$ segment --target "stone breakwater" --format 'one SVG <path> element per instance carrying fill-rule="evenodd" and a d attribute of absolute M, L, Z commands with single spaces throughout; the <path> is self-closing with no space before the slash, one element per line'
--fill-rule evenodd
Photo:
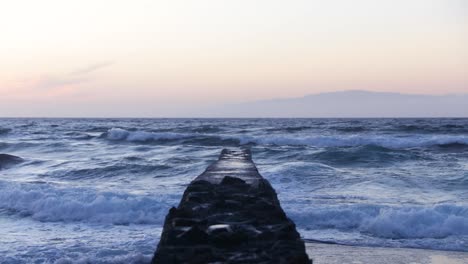
<path fill-rule="evenodd" d="M 205 172 L 192 181 L 186 190 L 178 207 L 171 208 L 166 218 L 160 242 L 151 263 L 311 263 L 305 250 L 305 245 L 296 229 L 295 225 L 286 215 L 281 207 L 275 191 L 267 180 L 261 176 L 252 160 L 250 150 L 230 150 L 224 149 L 221 153 L 219 160 L 208 167 Z"/>

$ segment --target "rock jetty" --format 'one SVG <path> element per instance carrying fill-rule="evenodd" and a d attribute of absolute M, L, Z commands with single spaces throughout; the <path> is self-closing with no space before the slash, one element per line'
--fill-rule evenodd
<path fill-rule="evenodd" d="M 300 264 L 313 262 L 307 256 L 304 243 L 296 229 L 295 225 L 286 215 L 282 209 L 276 193 L 268 181 L 261 176 L 252 160 L 250 151 L 246 149 L 236 150 L 223 149 L 218 161 L 208 167 L 206 171 L 192 181 L 187 188 L 178 207 L 171 208 L 165 220 L 162 235 L 158 246 L 151 263 L 295 263 Z"/>

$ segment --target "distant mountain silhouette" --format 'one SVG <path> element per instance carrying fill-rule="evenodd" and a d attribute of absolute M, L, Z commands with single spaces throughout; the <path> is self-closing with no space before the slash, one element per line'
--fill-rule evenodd
<path fill-rule="evenodd" d="M 375 92 L 356 90 L 351 91 L 345 91 L 315 94 L 305 96 L 300 98 L 278 99 L 260 101 L 230 105 L 211 110 L 209 116 L 230 117 L 468 117 L 468 94 L 430 95 L 408 94 L 385 92 Z"/>

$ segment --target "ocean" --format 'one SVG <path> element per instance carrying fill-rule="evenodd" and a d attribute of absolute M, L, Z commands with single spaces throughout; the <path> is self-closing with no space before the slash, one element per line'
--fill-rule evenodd
<path fill-rule="evenodd" d="M 4 167 L 0 171 L 0 263 L 146 263 L 150 261 L 158 242 L 164 219 L 170 207 L 177 205 L 187 184 L 216 159 L 223 148 L 249 147 L 260 172 L 275 188 L 283 208 L 306 240 L 357 246 L 430 249 L 468 252 L 468 119 L 448 119 L 0 119 L 0 152 L 21 157 L 25 162 Z"/>

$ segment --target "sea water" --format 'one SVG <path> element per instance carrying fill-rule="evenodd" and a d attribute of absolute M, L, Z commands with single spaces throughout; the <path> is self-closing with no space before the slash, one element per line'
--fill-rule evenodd
<path fill-rule="evenodd" d="M 223 147 L 247 147 L 252 149 L 254 160 L 261 174 L 272 183 L 288 216 L 293 220 L 304 239 L 359 246 L 408 247 L 468 252 L 468 119 L 0 119 L 0 152 L 20 156 L 25 162 L 0 169 L 0 263 L 142 263 L 149 262 L 158 242 L 164 219 L 170 207 L 177 205 L 187 184 L 217 158 Z"/>

